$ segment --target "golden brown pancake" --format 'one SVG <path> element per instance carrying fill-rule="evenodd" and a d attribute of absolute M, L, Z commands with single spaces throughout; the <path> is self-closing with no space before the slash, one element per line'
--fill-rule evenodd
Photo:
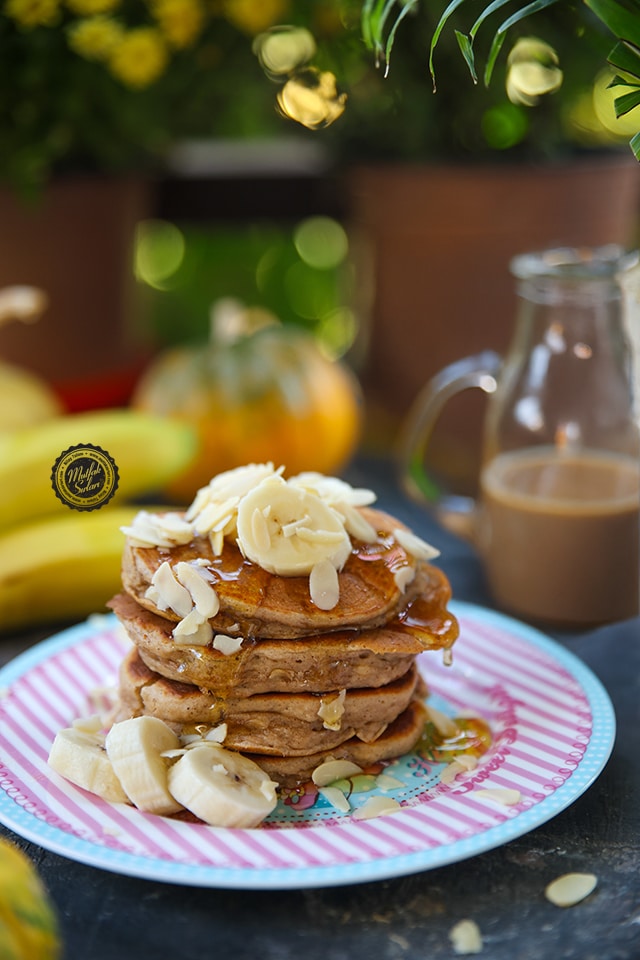
<path fill-rule="evenodd" d="M 422 734 L 426 719 L 426 710 L 423 703 L 414 699 L 407 708 L 375 741 L 368 743 L 354 737 L 337 746 L 306 757 L 268 756 L 257 754 L 245 754 L 256 763 L 275 781 L 284 787 L 293 787 L 310 779 L 314 769 L 328 759 L 348 759 L 364 768 L 382 761 L 392 760 L 410 752 L 415 746 Z"/>
<path fill-rule="evenodd" d="M 341 698 L 339 690 L 324 694 L 298 693 L 267 693 L 239 699 L 223 699 L 191 685 L 169 680 L 149 670 L 133 649 L 125 658 L 120 669 L 119 703 L 114 719 L 121 720 L 134 716 L 149 715 L 160 717 L 180 733 L 202 726 L 212 726 L 225 722 L 227 729 L 224 744 L 228 748 L 258 753 L 303 756 L 334 747 L 355 736 L 366 743 L 377 739 L 414 698 L 424 696 L 424 687 L 415 665 L 404 676 L 383 687 L 346 691 Z"/>
<path fill-rule="evenodd" d="M 177 645 L 171 635 L 173 623 L 142 608 L 126 594 L 119 594 L 109 602 L 145 663 L 152 670 L 170 679 L 196 685 L 202 689 L 223 691 L 232 689 L 236 698 L 264 692 L 321 692 L 334 689 L 382 686 L 405 674 L 416 655 L 426 648 L 414 635 L 397 628 L 379 628 L 362 632 L 348 631 L 293 640 L 245 640 L 237 653 L 226 655 L 210 646 L 192 646 Z M 443 645 L 434 636 L 433 647 Z"/>
<path fill-rule="evenodd" d="M 160 611 L 146 594 L 155 572 L 165 560 L 172 564 L 206 558 L 211 581 L 220 601 L 220 611 L 210 622 L 216 632 L 238 633 L 247 638 L 292 638 L 352 628 L 361 630 L 387 623 L 418 590 L 415 580 L 403 590 L 399 587 L 394 575 L 401 566 L 418 570 L 419 564 L 393 537 L 393 531 L 404 525 L 383 512 L 361 507 L 361 513 L 378 532 L 378 539 L 373 543 L 353 542 L 352 552 L 339 575 L 340 599 L 332 610 L 322 610 L 310 600 L 308 577 L 283 577 L 274 575 L 244 559 L 236 544 L 226 539 L 221 556 L 214 556 L 208 537 L 197 537 L 188 544 L 171 548 L 132 546 L 128 537 L 123 554 L 122 580 L 125 591 L 143 607 L 175 622 L 180 619 L 172 610 Z"/>

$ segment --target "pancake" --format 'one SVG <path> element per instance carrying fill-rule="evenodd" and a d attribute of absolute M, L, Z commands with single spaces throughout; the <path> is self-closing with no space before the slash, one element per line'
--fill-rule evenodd
<path fill-rule="evenodd" d="M 196 685 L 202 689 L 222 691 L 232 689 L 236 698 L 266 692 L 307 692 L 318 693 L 334 689 L 382 686 L 405 674 L 416 655 L 425 649 L 425 643 L 404 630 L 384 627 L 361 632 L 347 631 L 293 640 L 245 640 L 237 653 L 226 655 L 210 646 L 177 645 L 171 635 L 173 623 L 142 608 L 126 594 L 119 594 L 109 602 L 146 665 L 152 670 L 170 679 Z M 434 636 L 433 647 L 447 645 Z"/>
<path fill-rule="evenodd" d="M 297 693 L 267 693 L 239 699 L 223 699 L 191 685 L 169 680 L 149 670 L 133 649 L 123 660 L 120 671 L 119 704 L 113 720 L 123 720 L 133 716 L 148 715 L 160 717 L 179 733 L 190 732 L 200 727 L 226 723 L 225 747 L 242 751 L 300 757 L 334 747 L 355 736 L 364 742 L 373 742 L 414 698 L 424 696 L 424 685 L 414 665 L 403 677 L 383 687 L 344 691 L 331 691 L 325 694 Z"/>
<path fill-rule="evenodd" d="M 427 716 L 424 704 L 418 700 L 413 700 L 406 709 L 374 742 L 367 743 L 354 736 L 337 746 L 305 757 L 273 756 L 245 753 L 248 757 L 261 767 L 271 778 L 285 788 L 293 787 L 310 780 L 314 769 L 322 763 L 332 758 L 350 760 L 364 769 L 377 763 L 395 759 L 409 752 L 415 747 L 423 732 Z"/>
<path fill-rule="evenodd" d="M 339 575 L 339 600 L 331 610 L 323 610 L 311 601 L 308 576 L 278 576 L 244 559 L 236 543 L 226 538 L 220 556 L 215 555 L 208 537 L 196 537 L 189 543 L 169 548 L 132 546 L 130 536 L 126 541 L 123 554 L 122 579 L 124 590 L 143 607 L 176 622 L 180 619 L 171 609 L 161 611 L 147 594 L 156 570 L 166 561 L 173 567 L 180 562 L 207 561 L 200 569 L 207 574 L 220 602 L 219 612 L 209 621 L 215 631 L 265 639 L 294 638 L 348 629 L 369 629 L 386 623 L 396 615 L 417 592 L 417 582 L 398 581 L 397 572 L 409 568 L 415 575 L 421 564 L 393 537 L 393 531 L 404 527 L 399 521 L 380 511 L 361 507 L 359 513 L 378 531 L 377 539 L 371 544 L 353 539 L 351 552 Z"/>

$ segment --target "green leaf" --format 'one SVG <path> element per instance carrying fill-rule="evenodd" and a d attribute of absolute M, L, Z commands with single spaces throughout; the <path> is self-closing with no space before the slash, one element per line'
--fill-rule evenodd
<path fill-rule="evenodd" d="M 617 38 L 633 43 L 636 47 L 640 47 L 640 0 L 594 0 L 585 0 L 586 4 Z"/>
<path fill-rule="evenodd" d="M 511 2 L 511 0 L 493 0 L 482 12 L 478 17 L 468 33 L 473 38 L 474 38 L 483 22 L 496 11 Z"/>
<path fill-rule="evenodd" d="M 633 153 L 637 160 L 640 161 L 640 132 L 633 136 L 630 142 L 630 146 Z"/>
<path fill-rule="evenodd" d="M 361 15 L 361 30 L 365 45 L 375 53 L 376 61 L 383 60 L 388 69 L 390 56 L 398 26 L 407 14 L 416 4 L 419 0 L 365 0 Z M 385 31 L 392 9 L 397 6 L 401 7 L 385 39 Z"/>
<path fill-rule="evenodd" d="M 619 41 L 609 53 L 608 60 L 613 67 L 640 79 L 640 49 L 624 41 Z"/>
<path fill-rule="evenodd" d="M 485 68 L 484 79 L 485 86 L 489 86 L 497 58 L 506 37 L 506 33 L 496 33 L 493 39 Z"/>
<path fill-rule="evenodd" d="M 390 30 L 385 48 L 385 61 L 388 66 L 393 45 L 398 27 L 401 22 L 408 13 L 415 7 L 419 0 L 406 0 L 404 7 L 398 15 Z"/>
<path fill-rule="evenodd" d="M 470 71 L 474 83 L 477 83 L 477 74 L 475 66 L 473 47 L 472 41 L 470 37 L 460 31 L 456 30 L 455 35 L 460 49 Z"/>
<path fill-rule="evenodd" d="M 640 105 L 640 89 L 634 89 L 628 93 L 616 98 L 614 102 L 616 117 L 619 118 L 625 115 Z"/>
<path fill-rule="evenodd" d="M 431 41 L 429 55 L 429 68 L 433 83 L 433 90 L 436 91 L 436 83 L 433 59 L 435 49 L 444 27 L 452 15 L 463 3 L 467 2 L 467 0 L 452 0 L 446 8 L 436 26 Z"/>
<path fill-rule="evenodd" d="M 607 89 L 609 89 L 620 86 L 629 87 L 640 87 L 640 81 L 637 83 L 619 75 L 615 75 L 611 81 L 607 85 Z"/>

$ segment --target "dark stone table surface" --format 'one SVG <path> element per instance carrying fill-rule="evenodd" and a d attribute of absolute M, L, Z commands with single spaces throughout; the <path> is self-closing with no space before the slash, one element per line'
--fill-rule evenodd
<path fill-rule="evenodd" d="M 66 960 L 208 960 L 213 957 L 228 960 L 347 960 L 364 957 L 372 960 L 427 960 L 456 957 L 448 933 L 457 921 L 469 917 L 478 924 L 484 941 L 481 956 L 491 960 L 638 960 L 640 951 L 640 617 L 584 633 L 550 634 L 591 668 L 609 693 L 617 716 L 617 737 L 610 761 L 590 789 L 549 822 L 500 847 L 467 860 L 405 877 L 331 888 L 260 891 L 197 888 L 128 877 L 83 865 L 38 847 L 0 827 L 0 834 L 12 837 L 35 862 L 59 914 Z M 456 599 L 491 607 L 477 559 L 468 545 L 436 525 L 425 511 L 403 498 L 387 465 L 378 463 L 359 464 L 349 472 L 350 481 L 375 487 L 379 503 L 441 549 L 440 564 L 450 578 Z M 543 896 L 546 884 L 560 874 L 573 871 L 595 873 L 599 879 L 595 892 L 579 904 L 565 910 L 554 906 Z M 0 664 L 54 631 L 59 628 L 0 638 Z"/>

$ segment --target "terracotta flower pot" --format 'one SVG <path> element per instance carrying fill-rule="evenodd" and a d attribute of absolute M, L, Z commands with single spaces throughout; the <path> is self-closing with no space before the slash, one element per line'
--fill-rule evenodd
<path fill-rule="evenodd" d="M 147 188 L 142 181 L 99 178 L 59 180 L 46 189 L 39 201 L 27 205 L 6 189 L 0 191 L 0 286 L 29 283 L 46 291 L 50 306 L 36 324 L 12 323 L 0 329 L 0 357 L 39 373 L 57 390 L 69 409 L 125 403 L 146 353 L 144 328 L 136 295 L 132 254 L 136 223 L 147 213 Z"/>
<path fill-rule="evenodd" d="M 558 245 L 634 244 L 640 209 L 640 167 L 631 156 L 614 154 L 594 160 L 541 167 L 516 166 L 414 167 L 401 165 L 357 168 L 349 174 L 350 224 L 361 295 L 360 314 L 365 329 L 360 373 L 369 410 L 367 435 L 377 444 L 390 444 L 420 387 L 437 371 L 458 358 L 488 348 L 504 351 L 511 335 L 515 311 L 514 283 L 507 266 L 515 253 Z M 459 479 L 464 493 L 476 471 L 481 402 L 476 392 L 456 400 L 443 418 L 431 448 L 436 467 Z"/>

